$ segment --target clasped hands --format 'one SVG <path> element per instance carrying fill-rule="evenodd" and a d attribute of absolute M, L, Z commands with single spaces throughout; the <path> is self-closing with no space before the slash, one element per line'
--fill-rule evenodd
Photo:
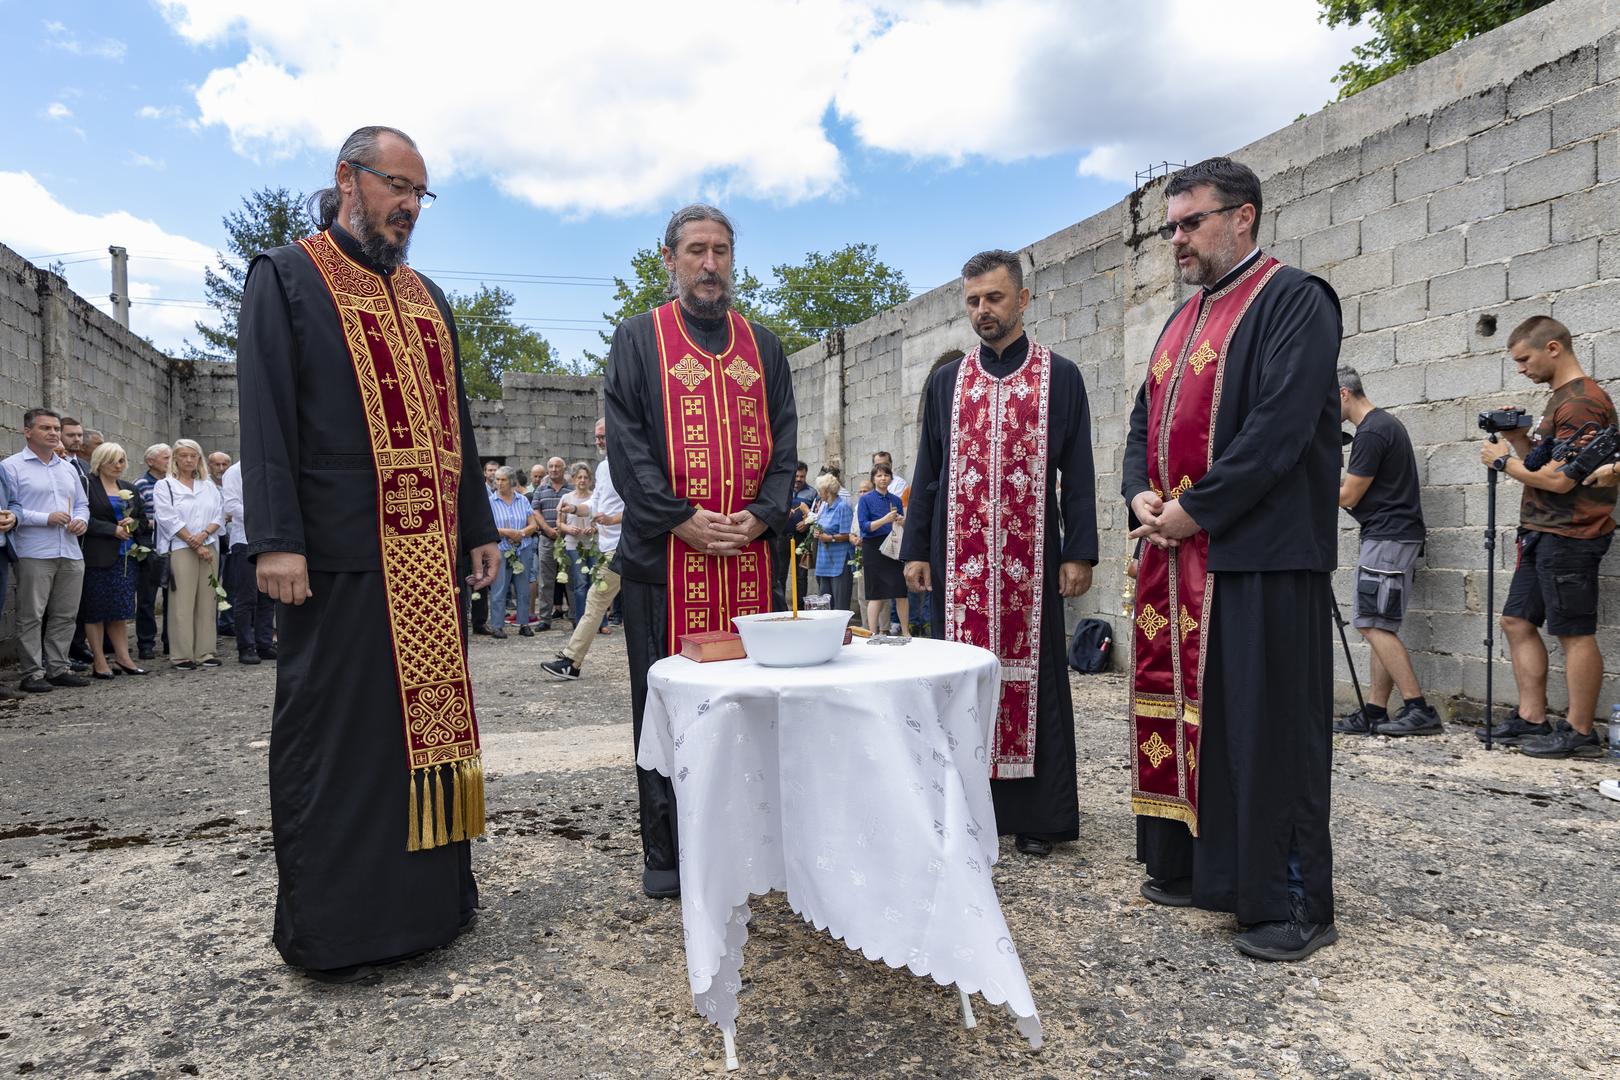
<path fill-rule="evenodd" d="M 727 515 L 696 507 L 692 516 L 672 530 L 682 541 L 695 550 L 718 556 L 730 556 L 739 554 L 744 546 L 764 532 L 765 523 L 746 510 Z"/>
<path fill-rule="evenodd" d="M 54 511 L 47 517 L 47 524 L 54 527 L 64 528 L 69 535 L 76 536 L 81 536 L 85 534 L 89 523 L 83 519 L 73 518 L 70 513 L 63 511 Z"/>
<path fill-rule="evenodd" d="M 1180 540 L 1191 537 L 1200 530 L 1200 526 L 1181 506 L 1179 499 L 1166 500 L 1151 491 L 1143 491 L 1132 499 L 1131 508 L 1140 525 L 1129 533 L 1130 539 L 1145 539 L 1156 547 L 1171 549 L 1178 547 Z"/>

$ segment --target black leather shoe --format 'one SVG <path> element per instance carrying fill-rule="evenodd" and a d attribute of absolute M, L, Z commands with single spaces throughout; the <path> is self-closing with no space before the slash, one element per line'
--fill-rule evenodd
<path fill-rule="evenodd" d="M 1016 850 L 1023 854 L 1044 858 L 1050 855 L 1053 849 L 1052 842 L 1044 838 L 1028 835 L 1020 834 L 1016 836 L 1015 843 Z"/>
<path fill-rule="evenodd" d="M 147 646 L 143 646 L 138 649 L 137 659 L 142 660 L 151 660 L 155 658 L 155 651 L 153 647 Z"/>
<path fill-rule="evenodd" d="M 0 701 L 19 701 L 27 698 L 28 694 L 20 690 L 13 689 L 7 686 L 0 686 Z"/>
<path fill-rule="evenodd" d="M 257 665 L 261 663 L 260 657 L 256 651 L 252 650 L 239 652 L 239 663 L 245 665 Z"/>
<path fill-rule="evenodd" d="M 1287 921 L 1266 922 L 1255 924 L 1236 937 L 1234 943 L 1237 950 L 1245 955 L 1264 960 L 1284 962 L 1304 959 L 1321 947 L 1335 943 L 1339 939 L 1333 922 L 1319 923 L 1306 922 L 1302 906 L 1297 900 L 1292 903 L 1292 918 Z"/>
<path fill-rule="evenodd" d="M 331 984 L 348 984 L 360 981 L 378 972 L 379 966 L 372 964 L 358 964 L 339 968 L 319 970 L 311 969 L 304 969 L 304 975 L 315 981 Z"/>
<path fill-rule="evenodd" d="M 116 673 L 110 669 L 106 672 L 98 672 L 92 671 L 91 676 L 93 679 L 110 681 L 116 678 Z"/>
<path fill-rule="evenodd" d="M 273 662 L 277 660 L 278 656 L 278 650 L 273 646 L 262 646 L 257 648 L 257 652 L 261 660 Z"/>
<path fill-rule="evenodd" d="M 681 892 L 680 888 L 679 873 L 677 869 L 654 869 L 649 867 L 644 869 L 643 878 L 643 891 L 648 898 L 663 899 L 679 898 Z"/>
<path fill-rule="evenodd" d="M 542 632 L 551 630 L 551 622 L 548 620 L 542 620 L 535 625 L 534 630 Z"/>
<path fill-rule="evenodd" d="M 534 636 L 534 630 L 527 624 L 519 626 L 518 633 L 520 637 L 531 638 Z M 549 627 L 542 623 L 541 629 L 548 629 Z"/>
<path fill-rule="evenodd" d="M 489 631 L 489 636 L 496 639 L 505 640 L 508 636 L 503 627 L 497 627 Z"/>
<path fill-rule="evenodd" d="M 1175 907 L 1191 907 L 1192 900 L 1190 879 L 1185 877 L 1172 879 L 1150 879 L 1142 884 L 1139 891 L 1144 898 L 1159 905 Z"/>
<path fill-rule="evenodd" d="M 1515 710 L 1508 719 L 1491 727 L 1492 742 L 1507 745 L 1514 745 L 1526 738 L 1553 734 L 1553 726 L 1545 721 L 1539 724 L 1529 723 Z M 1482 725 L 1476 729 L 1475 735 L 1483 742 L 1486 737 L 1485 727 Z"/>
<path fill-rule="evenodd" d="M 474 626 L 472 632 L 474 635 L 490 636 L 492 631 L 486 626 Z"/>
<path fill-rule="evenodd" d="M 88 661 L 70 660 L 68 669 L 71 673 L 80 674 L 90 671 L 93 665 Z"/>
<path fill-rule="evenodd" d="M 58 687 L 83 687 L 91 685 L 90 680 L 81 675 L 69 671 L 65 671 L 49 677 L 47 681 L 51 684 Z"/>
<path fill-rule="evenodd" d="M 33 694 L 52 692 L 55 688 L 52 683 L 42 676 L 35 676 L 22 680 L 19 684 L 19 690 Z"/>
<path fill-rule="evenodd" d="M 130 667 L 124 665 L 120 662 L 115 661 L 115 666 L 117 670 L 123 674 L 130 675 L 145 675 L 149 673 L 147 670 L 138 666 Z"/>

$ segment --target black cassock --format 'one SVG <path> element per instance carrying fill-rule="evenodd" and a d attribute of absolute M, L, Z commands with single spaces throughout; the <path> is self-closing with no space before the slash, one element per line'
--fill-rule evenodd
<path fill-rule="evenodd" d="M 667 618 L 668 535 L 694 513 L 693 505 L 675 494 L 668 467 L 662 388 L 663 380 L 653 313 L 642 313 L 618 325 L 611 344 L 605 382 L 605 421 L 609 467 L 614 486 L 625 501 L 623 528 L 613 567 L 621 576 L 626 640 L 632 692 L 633 738 L 638 748 L 646 699 L 648 668 L 669 653 Z M 746 509 L 767 526 L 763 536 L 768 540 L 785 535 L 789 495 L 796 463 L 797 416 L 790 369 L 777 336 L 758 324 L 752 324 L 766 383 L 766 403 L 774 447 L 756 496 Z M 644 864 L 654 870 L 675 869 L 678 851 L 673 788 L 667 777 L 637 767 Z M 726 319 L 701 319 L 679 310 L 691 341 L 712 354 L 727 348 L 730 333 Z"/>
<path fill-rule="evenodd" d="M 1333 920 L 1332 859 L 1329 819 L 1332 744 L 1331 573 L 1336 564 L 1340 425 L 1336 370 L 1341 336 L 1340 304 L 1327 282 L 1287 266 L 1257 295 L 1228 348 L 1209 472 L 1180 502 L 1210 537 L 1208 563 L 1215 589 L 1206 657 L 1199 764 L 1200 837 L 1194 840 L 1183 823 L 1147 816 L 1137 817 L 1137 855 L 1154 879 L 1192 878 L 1193 903 L 1206 909 L 1233 912 L 1241 924 L 1289 920 L 1289 862 L 1294 860 L 1309 922 Z M 1123 467 L 1125 498 L 1148 490 L 1146 435 L 1148 409 L 1145 382 L 1134 407 Z M 1248 260 L 1187 302 L 1200 302 L 1250 265 Z"/>
<path fill-rule="evenodd" d="M 1045 598 L 1042 608 L 1037 696 L 1037 722 L 1033 777 L 990 781 L 999 833 L 1028 835 L 1060 841 L 1078 838 L 1078 810 L 1073 706 L 1068 679 L 1066 627 L 1058 587 L 1059 562 L 1082 561 L 1095 565 L 1098 555 L 1091 425 L 1087 395 L 1080 371 L 1071 361 L 1053 353 L 1050 385 L 1046 505 L 1060 508 L 1059 514 L 1048 514 L 1045 541 Z M 940 365 L 930 376 L 925 389 L 919 446 L 913 468 L 901 557 L 905 561 L 930 561 L 932 578 L 931 635 L 944 637 L 946 507 L 943 495 L 950 489 L 952 405 L 960 360 Z M 1028 338 L 1023 335 L 998 357 L 988 346 L 981 346 L 981 363 L 987 373 L 999 380 L 1019 370 L 1027 356 Z"/>
<path fill-rule="evenodd" d="M 238 375 L 249 557 L 278 550 L 306 555 L 312 595 L 302 606 L 278 605 L 279 654 L 269 762 L 273 836 L 279 875 L 274 941 L 287 962 L 318 971 L 407 955 L 450 942 L 471 919 L 478 901 L 467 841 L 411 853 L 406 850 L 408 768 L 401 703 L 384 589 L 378 528 L 376 471 L 354 370 L 333 300 L 314 264 L 300 247 L 289 244 L 254 259 L 247 279 L 239 324 Z M 456 355 L 463 462 L 458 524 L 464 551 L 497 541 Z M 335 226 L 332 236 L 348 257 L 371 267 L 354 238 Z M 428 287 L 454 337 L 454 320 L 442 292 L 429 281 Z"/>

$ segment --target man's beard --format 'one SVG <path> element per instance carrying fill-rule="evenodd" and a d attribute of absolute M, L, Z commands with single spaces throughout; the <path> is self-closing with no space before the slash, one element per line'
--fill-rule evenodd
<path fill-rule="evenodd" d="M 389 216 L 386 223 L 401 225 L 407 229 L 405 241 L 397 244 L 388 239 L 380 230 L 373 228 L 364 196 L 357 184 L 347 223 L 349 230 L 359 243 L 368 259 L 380 268 L 390 271 L 396 269 L 406 261 L 414 219 L 406 211 L 398 210 Z"/>
<path fill-rule="evenodd" d="M 735 296 L 735 283 L 731 277 L 703 272 L 688 280 L 683 280 L 678 271 L 671 271 L 671 286 L 683 308 L 696 317 L 710 319 L 720 319 L 732 307 Z M 700 299 L 696 294 L 697 286 L 718 283 L 722 289 L 720 295 L 712 300 Z"/>
<path fill-rule="evenodd" d="M 1177 268 L 1181 282 L 1190 285 L 1210 285 L 1216 282 L 1234 267 L 1241 256 L 1240 248 L 1243 243 L 1235 236 L 1228 236 L 1225 242 L 1209 253 L 1202 253 L 1189 248 L 1195 262 L 1189 267 L 1183 267 L 1178 261 Z"/>
<path fill-rule="evenodd" d="M 986 345 L 1002 340 L 1008 336 L 1017 324 L 1013 322 L 1004 323 L 1000 318 L 992 316 L 988 322 L 975 322 L 974 327 L 975 332 Z"/>

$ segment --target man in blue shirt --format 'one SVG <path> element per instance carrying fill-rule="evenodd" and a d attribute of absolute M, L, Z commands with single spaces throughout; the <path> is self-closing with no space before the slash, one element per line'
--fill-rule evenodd
<path fill-rule="evenodd" d="M 50 409 L 29 409 L 24 417 L 26 448 L 1 463 L 9 492 L 9 508 L 19 521 L 13 537 L 19 559 L 17 625 L 23 674 L 19 689 L 32 693 L 48 692 L 56 687 L 89 686 L 89 679 L 72 672 L 67 655 L 83 585 L 83 557 L 79 539 L 86 532 L 89 518 L 88 499 L 78 468 L 56 453 L 61 445 L 61 417 Z"/>
<path fill-rule="evenodd" d="M 166 555 L 157 551 L 153 491 L 156 484 L 166 476 L 172 455 L 172 449 L 168 443 L 156 443 L 145 450 L 146 472 L 134 482 L 133 489 L 142 500 L 145 514 L 134 538 L 136 543 L 151 550 L 144 560 L 138 562 L 136 572 L 136 589 L 137 593 L 136 626 L 139 659 L 154 659 L 160 629 L 156 619 L 156 597 L 165 574 L 167 559 Z M 161 631 L 163 651 L 168 652 L 167 611 L 166 605 Z"/>

